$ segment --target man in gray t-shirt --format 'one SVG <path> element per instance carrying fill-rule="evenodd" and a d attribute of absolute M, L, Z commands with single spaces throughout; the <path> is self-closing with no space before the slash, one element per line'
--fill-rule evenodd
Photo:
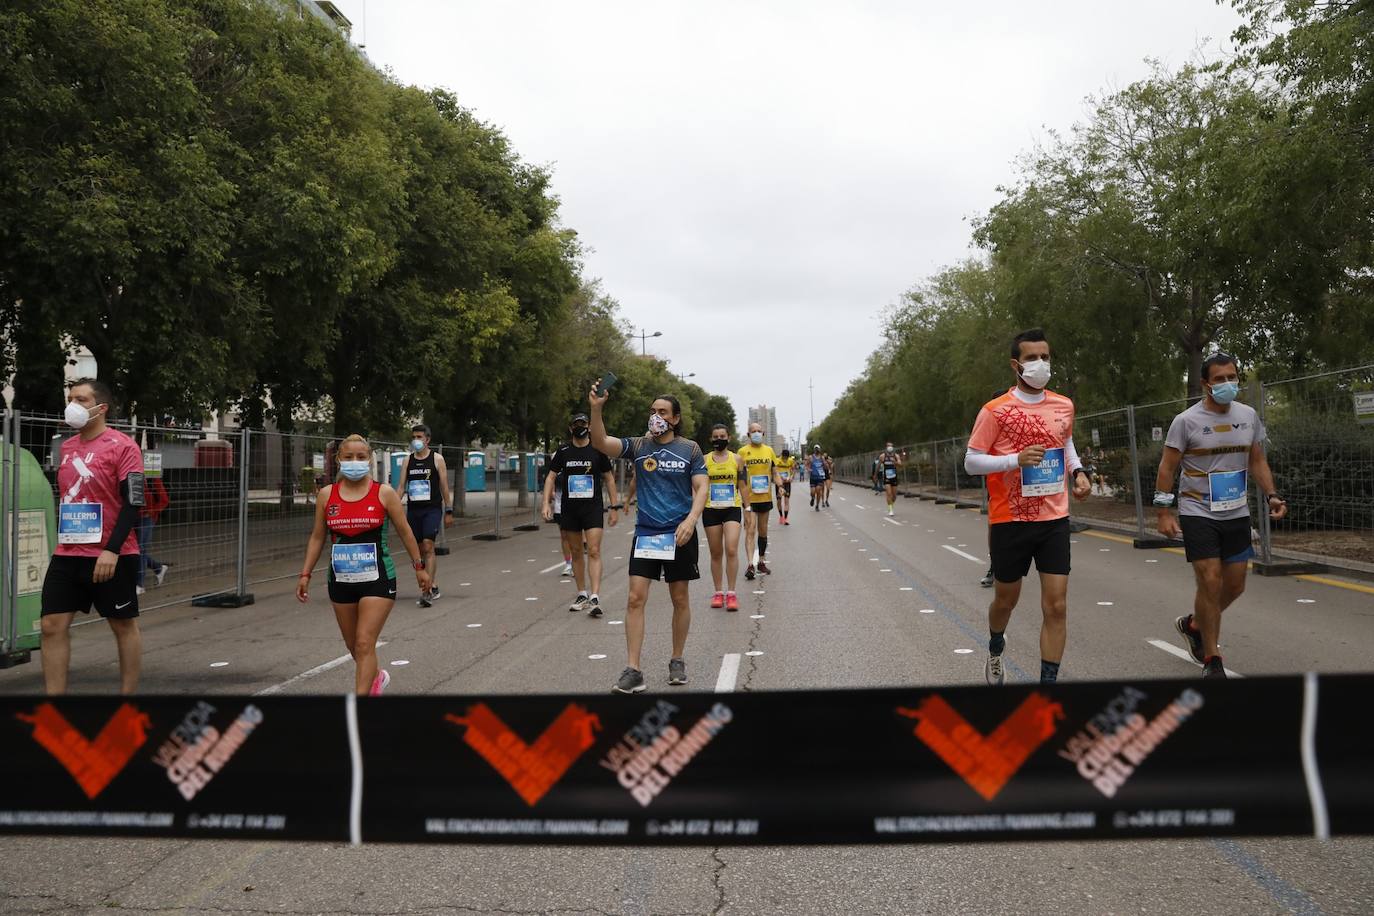
<path fill-rule="evenodd" d="M 1244 591 L 1248 560 L 1253 556 L 1248 500 L 1249 485 L 1252 476 L 1273 520 L 1286 516 L 1287 504 L 1274 490 L 1273 476 L 1263 449 L 1265 430 L 1254 408 L 1234 401 L 1240 387 L 1235 358 L 1219 353 L 1202 363 L 1205 398 L 1175 417 L 1167 434 L 1156 483 L 1157 528 L 1164 537 L 1183 537 L 1186 559 L 1194 566 L 1197 588 L 1193 614 L 1177 617 L 1174 624 L 1196 660 L 1204 666 L 1204 677 L 1227 677 L 1219 651 L 1221 614 Z M 1180 470 L 1177 498 L 1179 518 L 1168 511 L 1175 501 L 1174 480 Z"/>

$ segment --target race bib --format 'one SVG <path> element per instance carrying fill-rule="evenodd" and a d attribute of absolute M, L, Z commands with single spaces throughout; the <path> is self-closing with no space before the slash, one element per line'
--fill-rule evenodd
<path fill-rule="evenodd" d="M 1246 506 L 1247 500 L 1247 471 L 1243 469 L 1233 471 L 1213 472 L 1208 475 L 1209 487 L 1209 509 L 1214 512 L 1226 512 Z"/>
<path fill-rule="evenodd" d="M 1048 449 L 1041 462 L 1037 465 L 1021 468 L 1021 491 L 1023 496 L 1040 497 L 1059 494 L 1065 492 L 1064 448 Z"/>
<path fill-rule="evenodd" d="M 411 501 L 430 501 L 432 491 L 431 482 L 427 479 L 422 479 L 416 478 L 408 481 L 407 486 L 407 492 L 408 496 Z"/>
<path fill-rule="evenodd" d="M 335 581 L 339 583 L 359 583 L 379 580 L 378 545 L 369 543 L 340 543 L 332 545 L 331 564 Z"/>
<path fill-rule="evenodd" d="M 885 476 L 887 480 L 895 480 L 897 477 L 897 473 L 896 468 L 890 466 L 885 468 Z"/>
<path fill-rule="evenodd" d="M 768 475 L 751 475 L 750 479 L 751 491 L 754 494 L 767 494 L 769 490 L 770 479 Z"/>
<path fill-rule="evenodd" d="M 99 503 L 61 503 L 58 524 L 58 543 L 70 545 L 96 544 L 101 542 L 103 530 L 103 506 Z"/>
<path fill-rule="evenodd" d="M 791 478 L 790 471 L 780 471 L 779 476 L 782 482 L 785 483 L 789 482 Z"/>
<path fill-rule="evenodd" d="M 569 499 L 592 499 L 594 495 L 594 478 L 590 475 L 571 475 L 567 478 L 568 492 Z"/>
<path fill-rule="evenodd" d="M 735 487 L 733 483 L 711 483 L 709 493 L 709 507 L 718 509 L 734 507 L 735 499 Z"/>
<path fill-rule="evenodd" d="M 637 536 L 633 556 L 639 559 L 664 560 L 673 561 L 676 556 L 676 546 L 675 535 L 672 531 L 664 534 Z"/>

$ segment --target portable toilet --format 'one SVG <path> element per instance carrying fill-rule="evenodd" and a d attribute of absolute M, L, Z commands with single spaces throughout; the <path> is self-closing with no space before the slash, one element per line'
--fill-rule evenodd
<path fill-rule="evenodd" d="M 465 472 L 465 484 L 464 488 L 466 492 L 485 492 L 487 488 L 486 481 L 486 474 L 485 453 L 478 450 L 468 451 Z"/>
<path fill-rule="evenodd" d="M 529 492 L 538 492 L 540 488 L 540 471 L 544 464 L 545 459 L 542 453 L 531 452 L 526 454 L 526 466 L 527 488 Z"/>
<path fill-rule="evenodd" d="M 17 603 L 12 609 L 7 603 L 3 609 L 6 616 L 0 623 L 0 668 L 28 660 L 29 651 L 39 648 L 42 586 L 56 541 L 56 525 L 53 490 L 38 460 L 26 449 L 16 449 L 19 480 L 18 512 Z M 8 553 L 11 541 L 7 529 L 4 537 L 0 537 L 0 568 L 7 568 L 10 561 Z M 10 518 L 10 492 L 0 493 L 0 518 Z M 16 640 L 13 645 L 6 644 L 5 639 L 9 631 L 9 615 L 14 615 Z M 9 448 L 4 442 L 0 447 Z"/>
<path fill-rule="evenodd" d="M 399 494 L 403 494 L 403 483 L 400 479 L 402 466 L 409 453 L 401 451 L 393 451 L 389 453 L 389 477 L 387 481 Z"/>

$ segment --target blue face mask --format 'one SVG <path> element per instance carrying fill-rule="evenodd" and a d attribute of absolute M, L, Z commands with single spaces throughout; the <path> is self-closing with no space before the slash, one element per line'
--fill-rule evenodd
<path fill-rule="evenodd" d="M 411 444 L 413 451 L 417 452 L 423 451 L 425 447 L 425 442 L 421 439 L 413 439 Z"/>
<path fill-rule="evenodd" d="M 370 469 L 370 462 L 365 460 L 358 460 L 354 461 L 346 460 L 340 462 L 340 470 L 343 476 L 350 480 L 360 480 L 369 475 Z"/>
<path fill-rule="evenodd" d="M 1224 382 L 1211 385 L 1211 395 L 1214 401 L 1222 405 L 1228 405 L 1236 398 L 1239 392 L 1239 387 L 1237 382 Z"/>

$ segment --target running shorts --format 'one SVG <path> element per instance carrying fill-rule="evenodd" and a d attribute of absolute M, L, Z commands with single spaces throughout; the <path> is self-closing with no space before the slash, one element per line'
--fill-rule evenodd
<path fill-rule="evenodd" d="M 443 521 L 443 509 L 440 505 L 435 507 L 407 508 L 406 519 L 417 541 L 436 540 Z"/>
<path fill-rule="evenodd" d="M 709 528 L 722 525 L 727 522 L 742 523 L 743 516 L 741 507 L 712 508 L 708 507 L 703 510 L 702 521 L 703 527 Z"/>
<path fill-rule="evenodd" d="M 93 608 L 101 617 L 109 619 L 130 619 L 139 617 L 137 581 L 142 558 L 139 554 L 118 556 L 114 574 L 110 580 L 100 583 L 92 582 L 97 557 L 51 556 L 42 588 L 41 599 L 41 615 L 78 612 L 89 613 Z"/>
<path fill-rule="evenodd" d="M 750 504 L 750 508 L 754 513 L 765 514 L 772 511 L 774 507 L 773 502 L 769 501 L 768 502 L 754 503 Z"/>
<path fill-rule="evenodd" d="M 1204 559 L 1219 559 L 1228 564 L 1248 561 L 1254 555 L 1251 539 L 1251 520 L 1249 516 L 1227 520 L 1217 520 L 1202 516 L 1180 515 L 1179 520 L 1183 537 L 1186 561 L 1191 562 Z"/>
<path fill-rule="evenodd" d="M 700 578 L 698 562 L 699 558 L 699 541 L 698 536 L 695 532 L 687 543 L 676 547 L 675 558 L 671 560 L 646 559 L 631 557 L 628 569 L 629 576 L 637 576 L 656 581 L 660 579 L 667 582 L 690 581 Z"/>
<path fill-rule="evenodd" d="M 370 582 L 352 583 L 335 582 L 331 574 L 328 586 L 328 595 L 332 603 L 341 605 L 356 604 L 363 598 L 373 597 L 391 600 L 395 600 L 397 592 L 397 580 L 393 578 L 379 578 Z"/>
<path fill-rule="evenodd" d="M 1028 574 L 1032 561 L 1041 574 L 1068 575 L 1070 571 L 1070 529 L 1068 516 L 1060 519 L 1041 522 L 1005 522 L 991 525 L 989 538 L 992 569 L 996 580 L 1005 583 L 1018 582 Z"/>
<path fill-rule="evenodd" d="M 558 524 L 561 530 L 568 531 L 582 531 L 604 528 L 604 509 L 598 504 L 577 505 L 575 500 L 564 504 L 563 509 L 558 518 Z"/>

